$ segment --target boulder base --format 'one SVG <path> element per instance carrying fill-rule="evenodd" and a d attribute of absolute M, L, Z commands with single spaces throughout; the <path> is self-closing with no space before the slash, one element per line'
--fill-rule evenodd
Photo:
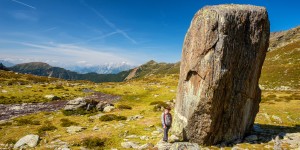
<path fill-rule="evenodd" d="M 205 145 L 210 145 L 222 142 L 228 142 L 240 139 L 252 128 L 255 117 L 259 109 L 259 104 L 261 100 L 261 91 L 258 85 L 262 67 L 268 47 L 270 30 L 267 10 L 263 7 L 248 5 L 218 5 L 216 6 L 208 6 L 203 8 L 195 14 L 193 20 L 185 38 L 182 54 L 179 83 L 175 110 L 174 121 L 172 127 L 174 132 L 183 139 Z"/>

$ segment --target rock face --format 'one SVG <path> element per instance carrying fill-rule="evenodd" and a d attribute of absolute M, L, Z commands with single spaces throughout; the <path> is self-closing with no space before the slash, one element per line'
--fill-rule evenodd
<path fill-rule="evenodd" d="M 242 139 L 244 135 L 252 128 L 255 117 L 259 109 L 259 104 L 261 100 L 261 91 L 258 86 L 262 65 L 265 58 L 269 43 L 270 30 L 268 16 L 266 9 L 262 7 L 247 5 L 218 5 L 216 6 L 207 6 L 197 12 L 186 35 L 183 48 L 181 65 L 180 70 L 180 77 L 176 102 L 174 120 L 172 127 L 174 133 L 186 140 L 206 145 L 210 145 L 222 142 L 229 142 L 238 139 Z"/>

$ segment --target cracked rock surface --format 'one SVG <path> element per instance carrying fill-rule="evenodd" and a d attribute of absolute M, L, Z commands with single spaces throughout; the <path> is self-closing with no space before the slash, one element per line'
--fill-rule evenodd
<path fill-rule="evenodd" d="M 265 58 L 269 43 L 270 28 L 267 11 L 264 7 L 248 5 L 217 5 L 204 7 L 195 14 L 185 38 L 182 54 L 179 83 L 175 111 L 174 120 L 172 128 L 175 133 L 184 139 L 193 142 L 206 145 L 210 145 L 224 142 L 228 142 L 243 138 L 245 134 L 252 128 L 255 117 L 259 109 L 259 104 L 261 100 L 261 91 L 258 85 L 262 66 Z"/>

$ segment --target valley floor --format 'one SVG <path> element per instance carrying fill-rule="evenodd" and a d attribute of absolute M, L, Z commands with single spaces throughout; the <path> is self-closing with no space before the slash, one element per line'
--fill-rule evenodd
<path fill-rule="evenodd" d="M 124 149 L 124 142 L 131 142 L 140 146 L 147 143 L 157 144 L 162 138 L 162 131 L 160 123 L 160 117 L 161 111 L 155 111 L 155 105 L 150 105 L 150 103 L 160 101 L 172 104 L 176 96 L 176 92 L 178 75 L 169 75 L 158 77 L 152 76 L 145 78 L 131 81 L 116 83 L 104 83 L 96 84 L 88 82 L 75 83 L 68 81 L 52 81 L 47 84 L 34 83 L 29 85 L 1 84 L 0 91 L 0 103 L 47 102 L 52 101 L 44 98 L 47 95 L 54 95 L 66 100 L 82 96 L 88 96 L 92 94 L 88 90 L 121 96 L 121 98 L 114 106 L 125 105 L 132 106 L 132 109 L 116 109 L 110 112 L 104 114 L 114 114 L 118 116 L 126 116 L 128 120 L 114 121 L 100 121 L 99 117 L 103 115 L 103 112 L 94 112 L 90 114 L 83 115 L 67 116 L 61 111 L 45 112 L 43 111 L 11 119 L 0 124 L 0 150 L 8 147 L 22 137 L 29 134 L 39 134 L 41 139 L 36 149 L 51 149 L 67 147 L 74 149 L 81 149 L 84 147 L 92 146 L 94 144 L 86 144 L 84 140 L 98 138 L 104 141 L 97 144 L 102 145 L 90 149 Z M 300 133 L 300 91 L 263 91 L 262 103 L 260 105 L 260 110 L 255 121 L 255 129 L 249 138 L 229 147 L 225 147 L 225 149 L 239 148 L 258 149 L 273 149 L 274 144 L 284 148 L 290 149 L 299 147 Z M 67 119 L 72 122 L 75 122 L 76 126 L 83 127 L 79 130 L 74 132 L 67 132 L 68 127 L 64 127 L 63 121 Z M 42 127 L 49 127 L 49 123 L 56 128 L 52 130 L 48 130 Z M 209 149 L 220 149 L 216 147 L 202 147 Z M 274 140 L 278 134 L 281 139 Z"/>

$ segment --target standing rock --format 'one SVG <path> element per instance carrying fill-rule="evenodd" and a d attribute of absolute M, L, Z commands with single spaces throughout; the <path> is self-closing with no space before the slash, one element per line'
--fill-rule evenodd
<path fill-rule="evenodd" d="M 16 149 L 26 145 L 30 147 L 34 147 L 38 144 L 39 138 L 39 136 L 38 135 L 30 134 L 31 135 L 27 135 L 18 140 L 16 144 L 14 145 L 14 149 Z"/>
<path fill-rule="evenodd" d="M 235 5 L 227 5 L 207 6 L 197 12 L 186 35 L 183 48 L 177 97 L 176 102 L 174 120 L 172 127 L 173 131 L 180 137 L 187 140 L 201 144 L 210 145 L 222 142 L 229 142 L 238 139 L 242 139 L 245 134 L 252 129 L 255 117 L 259 109 L 259 103 L 261 100 L 261 92 L 258 83 L 260 77 L 262 65 L 265 58 L 269 43 L 270 26 L 266 9 L 263 7 L 248 5 Z"/>

